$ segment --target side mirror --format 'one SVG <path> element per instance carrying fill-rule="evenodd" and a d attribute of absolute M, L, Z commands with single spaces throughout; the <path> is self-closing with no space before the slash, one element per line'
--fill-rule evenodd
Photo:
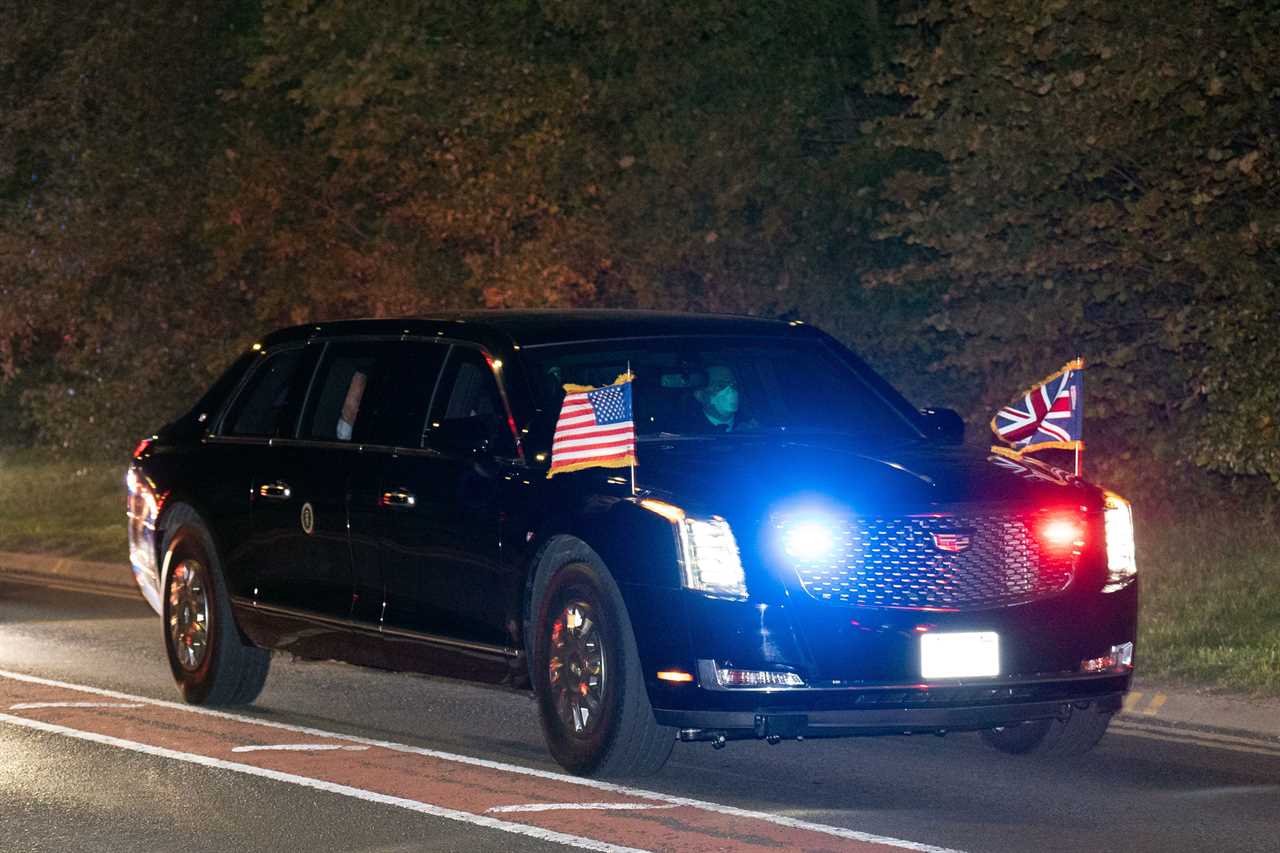
<path fill-rule="evenodd" d="M 964 421 L 956 411 L 948 408 L 926 408 L 920 410 L 925 434 L 932 440 L 944 445 L 963 445 L 965 429 Z"/>
<path fill-rule="evenodd" d="M 429 443 L 435 450 L 466 456 L 488 454 L 495 432 L 494 418 L 484 416 L 471 416 L 442 421 L 439 426 L 432 426 L 429 435 Z"/>

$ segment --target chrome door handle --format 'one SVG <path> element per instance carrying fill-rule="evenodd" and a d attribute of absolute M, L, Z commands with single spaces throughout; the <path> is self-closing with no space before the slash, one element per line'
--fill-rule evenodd
<path fill-rule="evenodd" d="M 277 480 L 273 483 L 265 483 L 259 486 L 258 493 L 261 497 L 280 500 L 288 500 L 291 496 L 291 491 L 290 486 L 282 481 Z"/>
<path fill-rule="evenodd" d="M 402 489 L 397 489 L 383 492 L 380 501 L 380 505 L 388 507 L 396 507 L 411 508 L 416 505 L 416 498 L 412 493 Z"/>

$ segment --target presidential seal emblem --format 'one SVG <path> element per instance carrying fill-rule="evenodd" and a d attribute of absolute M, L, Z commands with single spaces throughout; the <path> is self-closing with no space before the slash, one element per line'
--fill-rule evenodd
<path fill-rule="evenodd" d="M 312 505 L 307 501 L 302 507 L 300 515 L 301 525 L 304 532 L 309 535 L 313 533 L 315 524 L 314 513 Z"/>

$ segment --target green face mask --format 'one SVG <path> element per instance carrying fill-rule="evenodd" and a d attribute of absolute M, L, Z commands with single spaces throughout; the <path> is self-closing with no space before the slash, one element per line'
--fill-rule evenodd
<path fill-rule="evenodd" d="M 738 392 L 736 387 L 730 385 L 723 388 L 711 396 L 709 401 L 711 406 L 724 415 L 734 415 L 738 409 L 739 401 Z"/>

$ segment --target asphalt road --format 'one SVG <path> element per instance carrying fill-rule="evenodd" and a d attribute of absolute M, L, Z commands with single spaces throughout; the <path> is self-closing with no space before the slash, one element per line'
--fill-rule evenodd
<path fill-rule="evenodd" d="M 159 619 L 139 600 L 0 582 L 0 851 L 275 851 L 542 850 L 582 848 L 613 819 L 629 847 L 682 849 L 682 832 L 706 849 L 891 849 L 895 840 L 967 851 L 1194 850 L 1280 850 L 1280 754 L 1112 732 L 1090 756 L 1054 763 L 995 754 L 974 735 L 783 743 L 733 743 L 720 752 L 704 744 L 678 745 L 664 772 L 625 789 L 581 788 L 560 779 L 543 746 L 532 699 L 522 694 L 439 680 L 276 656 L 266 690 L 256 704 L 224 719 L 150 701 L 178 699 L 165 662 Z M 573 799 L 536 815 L 488 803 Z M 297 740 L 322 753 L 282 752 L 279 745 Z M 609 800 L 611 811 L 583 806 Z M 395 797 L 359 792 L 404 790 Z"/>

